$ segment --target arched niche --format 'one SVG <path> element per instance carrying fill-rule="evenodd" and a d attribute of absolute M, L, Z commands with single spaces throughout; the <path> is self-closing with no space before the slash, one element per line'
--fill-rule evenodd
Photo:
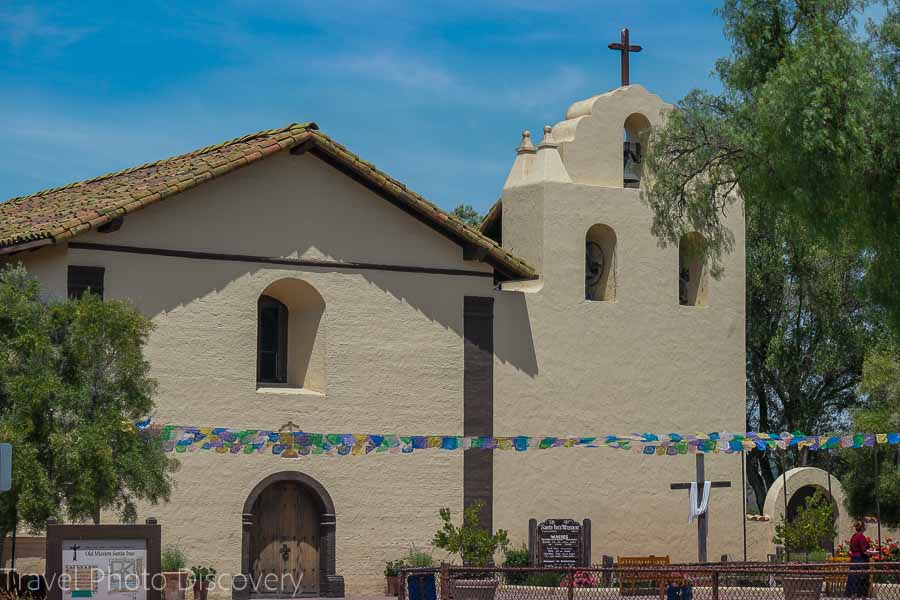
<path fill-rule="evenodd" d="M 706 257 L 706 242 L 704 237 L 695 231 L 682 236 L 679 245 L 678 285 L 679 303 L 684 306 L 706 306 L 709 300 L 708 267 Z"/>
<path fill-rule="evenodd" d="M 624 122 L 623 167 L 623 187 L 630 188 L 640 188 L 643 176 L 643 156 L 645 148 L 647 135 L 651 126 L 649 119 L 641 113 L 631 113 Z"/>
<path fill-rule="evenodd" d="M 283 334 L 286 338 L 283 344 L 286 355 L 283 381 L 277 382 L 289 387 L 306 389 L 324 393 L 326 385 L 326 365 L 325 336 L 323 318 L 326 305 L 322 296 L 310 283 L 297 278 L 283 278 L 272 283 L 261 293 L 258 314 L 260 322 L 257 349 L 258 354 L 264 351 L 260 345 L 264 324 L 264 305 L 273 306 L 272 300 L 283 306 L 286 322 L 283 326 Z M 261 387 L 273 385 L 269 382 L 259 381 L 259 368 L 257 379 Z"/>
<path fill-rule="evenodd" d="M 617 238 L 614 230 L 606 224 L 594 224 L 587 232 L 585 240 L 585 299 L 589 301 L 616 301 L 616 262 Z"/>

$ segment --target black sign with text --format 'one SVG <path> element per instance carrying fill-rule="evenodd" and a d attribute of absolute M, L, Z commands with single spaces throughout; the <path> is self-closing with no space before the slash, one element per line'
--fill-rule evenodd
<path fill-rule="evenodd" d="M 582 525 L 573 519 L 549 519 L 537 524 L 538 554 L 539 566 L 553 568 L 563 568 L 580 566 L 582 562 Z"/>

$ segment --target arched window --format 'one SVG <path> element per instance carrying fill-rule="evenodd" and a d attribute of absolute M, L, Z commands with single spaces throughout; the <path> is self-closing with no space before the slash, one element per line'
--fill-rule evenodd
<path fill-rule="evenodd" d="M 289 312 L 285 305 L 273 297 L 264 295 L 259 298 L 258 305 L 258 339 L 257 382 L 268 384 L 287 384 L 287 352 Z"/>
<path fill-rule="evenodd" d="M 702 235 L 696 232 L 692 232 L 682 236 L 679 245 L 679 304 L 687 306 L 705 306 L 708 301 L 708 271 L 706 263 L 706 242 Z"/>
<path fill-rule="evenodd" d="M 624 137 L 623 186 L 627 188 L 639 188 L 642 175 L 642 144 L 645 140 L 645 135 L 650 127 L 650 122 L 645 116 L 639 113 L 633 113 L 626 120 L 624 124 Z"/>
<path fill-rule="evenodd" d="M 614 301 L 616 297 L 616 236 L 614 230 L 605 224 L 595 224 L 587 232 L 585 242 L 585 299 L 591 301 Z"/>
<path fill-rule="evenodd" d="M 257 380 L 259 386 L 279 386 L 308 389 L 312 391 L 325 392 L 325 339 L 322 322 L 325 306 L 324 300 L 315 288 L 303 280 L 287 277 L 268 286 L 259 299 L 258 308 Z"/>

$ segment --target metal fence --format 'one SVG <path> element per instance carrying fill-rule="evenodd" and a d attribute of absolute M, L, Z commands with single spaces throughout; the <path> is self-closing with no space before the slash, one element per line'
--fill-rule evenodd
<path fill-rule="evenodd" d="M 843 598 L 852 595 L 883 600 L 900 600 L 900 563 L 871 563 L 852 566 L 848 563 L 783 564 L 763 563 L 715 563 L 637 567 L 592 567 L 557 570 L 538 568 L 474 568 L 443 565 L 439 568 L 403 569 L 400 573 L 399 600 L 616 600 L 636 597 L 665 600 L 819 600 L 827 598 Z"/>

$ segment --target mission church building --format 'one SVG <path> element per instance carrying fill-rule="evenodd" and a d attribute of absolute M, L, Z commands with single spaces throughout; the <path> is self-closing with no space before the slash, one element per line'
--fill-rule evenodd
<path fill-rule="evenodd" d="M 129 299 L 155 323 L 146 351 L 158 388 L 154 424 L 409 435 L 582 436 L 644 432 L 742 431 L 744 427 L 744 227 L 740 210 L 727 217 L 736 239 L 721 279 L 710 278 L 704 260 L 682 247 L 661 247 L 651 230 L 652 212 L 641 200 L 640 134 L 660 124 L 672 107 L 637 84 L 575 102 L 539 142 L 524 134 L 501 194 L 480 228 L 466 226 L 328 137 L 311 123 L 261 132 L 179 156 L 0 204 L 0 251 L 5 262 L 22 262 L 52 296 L 78 295 L 88 289 L 108 299 Z M 427 549 L 439 523 L 438 510 L 484 500 L 483 523 L 508 530 L 515 546 L 527 542 L 529 518 L 592 519 L 592 555 L 669 555 L 678 562 L 697 558 L 697 526 L 688 524 L 688 493 L 670 490 L 670 483 L 694 480 L 694 456 L 659 457 L 605 448 L 573 448 L 520 452 L 418 450 L 412 453 L 284 458 L 266 452 L 227 454 L 205 451 L 182 454 L 170 503 L 142 507 L 140 517 L 156 516 L 163 527 L 163 544 L 179 544 L 193 564 L 212 564 L 222 573 L 249 575 L 303 573 L 303 595 L 381 594 L 384 561 L 401 557 L 412 544 Z M 709 504 L 709 556 L 739 558 L 743 515 L 740 455 L 708 455 L 708 478 L 734 482 L 731 488 L 713 489 Z"/>

